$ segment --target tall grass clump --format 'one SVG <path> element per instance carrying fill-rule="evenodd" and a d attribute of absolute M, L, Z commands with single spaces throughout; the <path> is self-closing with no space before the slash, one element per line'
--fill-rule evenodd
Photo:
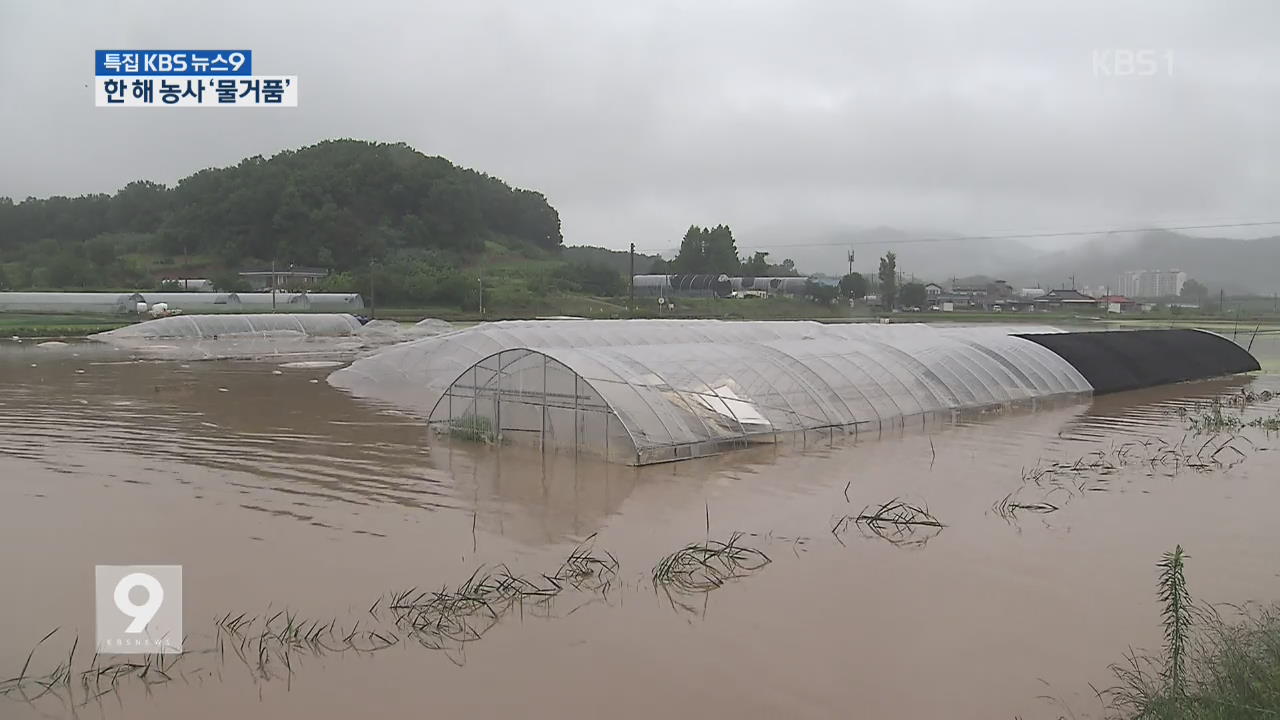
<path fill-rule="evenodd" d="M 1161 720 L 1232 720 L 1280 717 L 1280 606 L 1234 608 L 1240 616 L 1230 623 L 1212 609 L 1192 604 L 1184 574 L 1185 555 L 1180 545 L 1159 562 L 1158 596 L 1161 604 L 1164 639 L 1163 656 L 1155 658 L 1130 654 L 1125 664 L 1112 667 L 1121 684 L 1110 691 L 1111 708 L 1116 717 Z"/>

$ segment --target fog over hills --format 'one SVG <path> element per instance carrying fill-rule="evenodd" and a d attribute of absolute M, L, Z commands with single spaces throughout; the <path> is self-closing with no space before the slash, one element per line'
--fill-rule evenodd
<path fill-rule="evenodd" d="M 876 273 L 879 257 L 891 249 L 898 256 L 898 267 L 906 276 L 945 283 L 951 279 L 979 275 L 1002 278 L 1020 287 L 1070 287 L 1073 274 L 1077 286 L 1117 288 L 1120 273 L 1136 269 L 1179 269 L 1214 289 L 1236 294 L 1270 294 L 1280 292 L 1280 236 L 1251 239 L 1194 236 L 1175 232 L 1120 233 L 1073 240 L 1065 247 L 1018 239 L 966 239 L 959 233 L 931 230 L 906 230 L 887 227 L 810 230 L 763 228 L 738 233 L 738 245 L 743 254 L 759 249 L 769 250 L 775 262 L 790 256 L 802 272 L 841 275 L 848 270 L 847 252 L 854 250 L 856 272 Z"/>
<path fill-rule="evenodd" d="M 779 237 L 785 231 L 775 230 L 745 231 L 738 235 L 738 245 L 744 255 L 756 250 L 769 250 L 774 262 L 791 257 L 802 272 L 842 275 L 848 271 L 848 251 L 855 252 L 854 270 L 862 273 L 877 272 L 879 258 L 890 250 L 897 255 L 898 268 L 908 276 L 914 275 L 922 279 L 940 281 L 951 278 L 977 274 L 998 274 L 1010 268 L 1030 264 L 1040 255 L 1039 251 L 1017 240 L 953 240 L 961 234 L 931 229 L 903 229 L 882 226 L 869 228 L 850 227 L 790 235 L 774 244 L 760 241 L 764 238 Z M 936 242 L 914 242 L 921 239 L 930 239 Z"/>
<path fill-rule="evenodd" d="M 1198 237 L 1162 231 L 1146 233 L 1135 239 L 1099 238 L 1060 252 L 1044 254 L 1028 265 L 1010 265 L 1005 273 L 1025 278 L 1038 278 L 1047 286 L 1057 284 L 1053 277 L 1075 273 L 1077 284 L 1116 286 L 1118 275 L 1123 271 L 1141 269 L 1179 269 L 1215 290 L 1221 289 L 1230 294 L 1269 294 L 1280 292 L 1280 236 L 1248 240 L 1218 237 Z"/>

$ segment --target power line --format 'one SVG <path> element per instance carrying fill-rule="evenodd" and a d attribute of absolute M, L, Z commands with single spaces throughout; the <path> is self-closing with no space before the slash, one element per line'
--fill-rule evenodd
<path fill-rule="evenodd" d="M 1280 225 L 1280 220 L 1218 224 L 1103 229 L 1032 233 L 908 238 L 892 240 L 836 240 L 820 242 L 777 245 L 767 245 L 739 246 L 739 250 L 771 248 L 777 252 L 792 248 L 873 245 L 892 245 L 990 240 L 1040 239 L 1123 233 L 1158 232 L 1167 232 L 1191 230 L 1222 229 Z M 647 251 L 665 251 L 679 249 L 673 246 L 665 247 L 652 246 L 636 249 Z"/>

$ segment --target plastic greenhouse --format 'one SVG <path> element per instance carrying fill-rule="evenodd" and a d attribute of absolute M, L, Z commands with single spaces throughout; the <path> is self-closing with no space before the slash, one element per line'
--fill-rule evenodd
<path fill-rule="evenodd" d="M 366 307 L 359 293 L 275 293 L 274 301 L 271 293 L 148 292 L 140 293 L 74 292 L 0 292 L 0 312 L 125 314 L 136 313 L 139 303 L 150 305 L 165 303 L 172 309 L 203 312 L 259 312 L 277 310 L 281 312 L 295 312 L 304 311 L 342 313 L 360 311 Z"/>
<path fill-rule="evenodd" d="M 449 436 L 602 454 L 612 461 L 640 465 L 706 455 L 756 442 L 777 442 L 782 436 L 818 432 L 824 437 L 901 425 L 907 418 L 935 412 L 1034 402 L 1038 398 L 1088 393 L 1092 387 L 1069 363 L 1043 346 L 999 328 L 939 328 L 921 325 L 827 325 L 811 322 L 621 321 L 491 323 L 390 348 L 331 375 L 330 382 L 358 394 L 381 398 L 428 416 L 431 425 Z M 1019 334 L 1051 329 L 1018 327 Z"/>
<path fill-rule="evenodd" d="M 267 313 L 255 314 L 179 315 L 156 319 L 97 334 L 92 338 L 108 342 L 157 339 L 200 340 L 230 337 L 279 335 L 284 334 L 307 337 L 342 337 L 354 335 L 361 327 L 360 322 L 348 314 L 308 314 Z"/>
<path fill-rule="evenodd" d="M 122 314 L 137 312 L 137 303 L 146 302 L 142 295 L 134 293 L 80 292 L 0 292 L 0 312 Z"/>
<path fill-rule="evenodd" d="M 730 279 L 733 290 L 760 290 L 775 293 L 798 295 L 804 293 L 810 278 L 806 277 L 735 277 Z"/>
<path fill-rule="evenodd" d="M 258 293 L 238 293 L 238 300 L 242 307 L 259 311 L 268 310 L 272 308 L 285 312 L 312 311 L 337 312 L 353 312 L 364 309 L 363 297 L 356 293 L 314 293 L 260 292 Z"/>
<path fill-rule="evenodd" d="M 235 293 L 174 292 L 147 292 L 140 295 L 148 305 L 154 305 L 160 303 L 166 303 L 170 309 L 180 309 L 186 311 L 218 312 L 229 311 L 236 311 L 240 305 L 239 296 Z"/>

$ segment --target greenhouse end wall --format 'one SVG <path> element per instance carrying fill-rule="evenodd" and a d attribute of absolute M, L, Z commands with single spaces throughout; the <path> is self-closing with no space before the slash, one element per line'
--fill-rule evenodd
<path fill-rule="evenodd" d="M 636 453 L 636 444 L 609 405 L 589 383 L 562 363 L 539 352 L 521 348 L 501 352 L 477 362 L 450 385 L 432 413 L 430 423 L 437 434 L 453 439 L 492 444 L 517 444 L 558 451 L 589 452 L 623 464 L 643 464 Z"/>

